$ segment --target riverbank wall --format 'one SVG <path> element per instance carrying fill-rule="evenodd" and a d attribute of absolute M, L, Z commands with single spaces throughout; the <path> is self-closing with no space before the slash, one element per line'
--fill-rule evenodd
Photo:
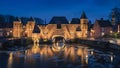
<path fill-rule="evenodd" d="M 107 42 L 109 41 L 96 40 L 84 40 L 86 39 L 82 40 L 84 39 L 80 39 L 76 41 L 78 42 L 77 43 L 88 45 L 88 46 L 93 47 L 106 49 L 119 50 L 120 50 L 120 45 L 118 45 L 113 43 Z"/>

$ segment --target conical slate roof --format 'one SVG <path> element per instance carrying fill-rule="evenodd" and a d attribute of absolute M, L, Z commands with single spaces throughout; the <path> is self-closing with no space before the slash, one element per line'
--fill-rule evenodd
<path fill-rule="evenodd" d="M 80 19 L 87 19 L 87 17 L 85 13 L 86 12 L 83 12 Z"/>
<path fill-rule="evenodd" d="M 40 30 L 37 25 L 35 25 L 32 33 L 40 33 Z"/>

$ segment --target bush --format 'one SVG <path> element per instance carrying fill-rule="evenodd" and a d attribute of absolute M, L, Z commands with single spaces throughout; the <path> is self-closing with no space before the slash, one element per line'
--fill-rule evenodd
<path fill-rule="evenodd" d="M 34 43 L 32 39 L 33 38 L 27 38 L 25 44 L 25 45 L 29 45 Z"/>

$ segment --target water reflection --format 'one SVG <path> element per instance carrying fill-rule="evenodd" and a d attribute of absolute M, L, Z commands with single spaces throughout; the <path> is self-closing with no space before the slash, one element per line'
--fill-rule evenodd
<path fill-rule="evenodd" d="M 13 53 L 11 51 L 9 54 L 8 63 L 7 67 L 8 66 L 7 68 L 12 68 L 13 58 Z"/>
<path fill-rule="evenodd" d="M 74 62 L 76 58 L 75 56 L 76 56 L 75 52 L 75 48 L 72 46 L 68 46 L 70 47 L 65 47 L 64 53 L 64 57 L 66 60 L 70 60 L 70 61 Z"/>
<path fill-rule="evenodd" d="M 84 65 L 82 66 L 90 64 L 90 62 L 94 61 L 93 60 L 97 62 L 101 61 L 105 58 L 107 58 L 112 64 L 114 57 L 114 55 L 108 54 L 102 54 L 102 52 L 92 49 L 90 49 L 90 48 L 78 45 L 74 46 L 76 45 L 68 45 L 60 46 L 56 45 L 58 46 L 54 45 L 42 45 L 42 46 L 38 44 L 34 44 L 31 48 L 24 51 L 21 51 L 11 52 L 10 51 L 8 60 L 7 64 L 8 63 L 7 67 L 9 68 L 13 68 L 11 67 L 16 63 L 14 62 L 19 62 L 23 61 L 24 67 L 38 64 L 38 66 L 40 66 L 44 64 L 45 64 L 45 67 L 47 62 L 50 64 L 51 64 L 57 68 L 58 65 L 59 67 L 59 62 L 62 62 L 64 64 L 69 64 L 67 63 L 73 64 L 75 63 L 79 65 Z"/>

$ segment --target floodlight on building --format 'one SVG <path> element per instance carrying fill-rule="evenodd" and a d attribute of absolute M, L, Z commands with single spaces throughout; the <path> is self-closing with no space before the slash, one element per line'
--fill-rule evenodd
<path fill-rule="evenodd" d="M 111 31 L 110 29 L 110 33 L 113 33 L 112 29 Z"/>
<path fill-rule="evenodd" d="M 103 31 L 102 34 L 103 37 L 105 35 Z"/>
<path fill-rule="evenodd" d="M 120 28 L 119 30 L 120 26 L 118 24 L 118 33 L 120 32 Z"/>

